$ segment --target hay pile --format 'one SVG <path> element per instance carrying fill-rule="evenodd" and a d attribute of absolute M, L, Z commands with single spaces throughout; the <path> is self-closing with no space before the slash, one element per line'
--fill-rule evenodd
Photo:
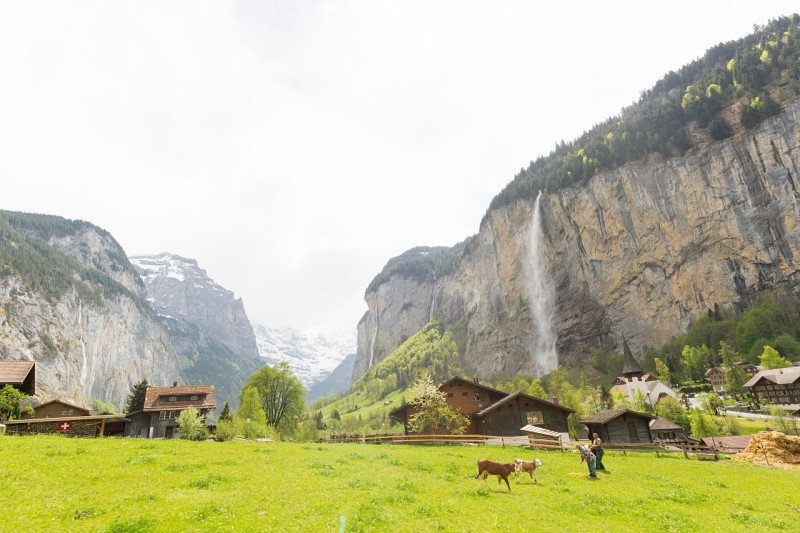
<path fill-rule="evenodd" d="M 796 465 L 800 468 L 800 437 L 791 436 L 775 431 L 764 431 L 752 436 L 750 443 L 744 451 L 733 456 L 733 460 L 774 465 Z"/>

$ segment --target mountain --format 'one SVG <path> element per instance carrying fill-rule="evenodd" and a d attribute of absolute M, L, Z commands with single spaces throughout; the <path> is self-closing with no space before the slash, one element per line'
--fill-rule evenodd
<path fill-rule="evenodd" d="M 270 328 L 256 324 L 254 329 L 261 357 L 268 365 L 275 365 L 281 362 L 287 362 L 308 392 L 314 390 L 315 385 L 320 384 L 337 369 L 349 355 L 356 353 L 356 338 L 351 334 L 333 334 L 305 333 L 288 327 L 278 328 Z M 336 390 L 330 394 L 344 391 L 349 385 L 349 375 L 342 390 L 338 384 L 329 382 L 323 389 Z"/>
<path fill-rule="evenodd" d="M 357 355 L 353 353 L 346 356 L 334 370 L 326 377 L 322 381 L 318 381 L 312 384 L 308 391 L 306 401 L 310 402 L 316 399 L 328 396 L 345 393 L 349 390 L 353 366 Z"/>
<path fill-rule="evenodd" d="M 552 155 L 532 163 L 491 204 L 476 235 L 451 248 L 415 248 L 389 261 L 365 292 L 368 310 L 358 325 L 358 349 L 352 377 L 355 381 L 438 314 L 447 326 L 466 322 L 464 361 L 467 373 L 490 381 L 519 374 L 542 376 L 558 364 L 582 365 L 594 350 L 618 350 L 624 337 L 634 351 L 663 344 L 715 308 L 735 312 L 748 308 L 763 290 L 797 288 L 800 276 L 800 83 L 793 72 L 751 57 L 773 30 L 770 26 L 762 34 L 711 49 L 701 65 L 668 74 L 640 103 L 614 118 L 579 139 L 583 144 L 560 145 Z M 798 59 L 800 27 L 795 16 L 785 39 L 794 49 L 781 51 L 787 65 Z M 692 95 L 699 90 L 698 101 L 707 106 L 705 118 L 692 108 Z M 731 127 L 721 133 L 710 127 L 716 119 Z M 745 63 L 753 79 L 736 77 Z M 714 81 L 690 77 L 714 72 Z M 551 177 L 563 172 L 562 182 Z M 661 121 L 672 120 L 667 130 Z"/>
<path fill-rule="evenodd" d="M 0 360 L 36 360 L 36 396 L 38 400 L 63 399 L 89 406 L 94 399 L 122 407 L 132 385 L 144 379 L 155 384 L 169 384 L 181 376 L 180 360 L 163 326 L 146 301 L 145 287 L 121 247 L 108 232 L 87 222 L 66 219 L 56 216 L 0 211 Z"/>
<path fill-rule="evenodd" d="M 176 350 L 182 359 L 183 373 L 188 384 L 214 384 L 219 409 L 228 401 L 233 409 L 238 405 L 238 400 L 243 384 L 264 362 L 259 356 L 256 339 L 241 298 L 236 299 L 233 292 L 215 283 L 195 260 L 168 253 L 134 256 L 129 259 L 140 275 L 146 288 L 148 300 L 166 328 Z"/>

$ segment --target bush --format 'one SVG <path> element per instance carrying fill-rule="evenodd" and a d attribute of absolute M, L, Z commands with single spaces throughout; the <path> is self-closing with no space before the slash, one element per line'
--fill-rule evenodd
<path fill-rule="evenodd" d="M 200 441 L 204 440 L 208 438 L 208 432 L 205 426 L 204 418 L 196 408 L 190 406 L 181 412 L 177 419 L 178 427 L 181 439 Z"/>

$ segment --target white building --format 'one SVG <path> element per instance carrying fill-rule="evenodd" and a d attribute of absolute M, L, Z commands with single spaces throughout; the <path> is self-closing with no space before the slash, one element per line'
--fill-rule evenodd
<path fill-rule="evenodd" d="M 623 339 L 624 361 L 622 375 L 617 378 L 611 391 L 620 393 L 630 401 L 634 401 L 637 390 L 641 392 L 648 400 L 651 405 L 655 406 L 659 399 L 666 396 L 678 398 L 678 393 L 661 381 L 654 375 L 650 373 L 644 373 L 641 367 L 634 357 L 624 338 Z"/>

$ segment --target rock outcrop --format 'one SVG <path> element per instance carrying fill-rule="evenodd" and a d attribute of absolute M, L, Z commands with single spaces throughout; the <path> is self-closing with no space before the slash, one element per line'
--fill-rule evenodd
<path fill-rule="evenodd" d="M 660 345 L 718 304 L 721 308 L 744 308 L 756 292 L 783 284 L 797 284 L 800 247 L 800 127 L 800 101 L 795 101 L 780 114 L 727 140 L 698 146 L 679 158 L 651 157 L 596 176 L 585 184 L 542 195 L 541 204 L 543 242 L 540 246 L 556 294 L 552 325 L 558 337 L 557 349 L 561 363 L 586 358 L 593 347 L 608 349 L 619 347 L 623 334 L 634 350 Z M 440 311 L 448 324 L 468 317 L 469 339 L 465 362 L 476 376 L 489 379 L 521 373 L 536 375 L 542 370 L 530 348 L 537 336 L 527 283 L 533 198 L 487 212 L 478 234 L 467 240 L 452 271 L 435 279 L 398 274 L 385 276 L 366 293 L 368 309 L 358 326 L 358 350 L 352 378 L 356 379 Z"/>
<path fill-rule="evenodd" d="M 174 254 L 163 254 L 135 256 L 129 258 L 142 278 L 147 289 L 148 300 L 165 325 L 172 342 L 183 361 L 183 374 L 188 384 L 215 384 L 217 405 L 221 409 L 226 401 L 235 409 L 244 382 L 264 363 L 259 354 L 253 328 L 246 314 L 242 298 L 234 298 L 234 293 L 214 282 L 194 259 L 187 259 Z"/>
<path fill-rule="evenodd" d="M 88 223 L 40 215 L 28 215 L 5 212 L 3 218 L 2 258 L 0 276 L 0 360 L 36 360 L 36 390 L 38 400 L 66 399 L 88 407 L 95 398 L 122 408 L 132 385 L 144 379 L 152 383 L 170 383 L 182 375 L 178 358 L 163 327 L 144 299 L 144 286 L 119 245 L 107 232 Z M 47 280 L 70 279 L 56 292 Z M 42 274 L 44 281 L 31 279 L 31 264 Z"/>

